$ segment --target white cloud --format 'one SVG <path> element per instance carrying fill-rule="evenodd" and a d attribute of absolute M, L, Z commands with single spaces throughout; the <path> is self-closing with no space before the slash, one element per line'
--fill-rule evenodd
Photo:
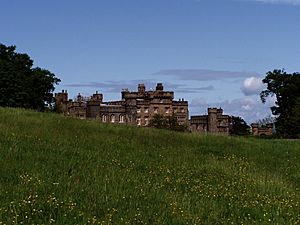
<path fill-rule="evenodd" d="M 256 0 L 254 1 L 266 3 L 277 4 L 287 4 L 296 5 L 300 5 L 300 0 Z"/>
<path fill-rule="evenodd" d="M 247 96 L 259 94 L 263 89 L 264 88 L 264 84 L 262 83 L 262 79 L 257 77 L 250 77 L 245 79 L 241 87 L 242 92 Z"/>

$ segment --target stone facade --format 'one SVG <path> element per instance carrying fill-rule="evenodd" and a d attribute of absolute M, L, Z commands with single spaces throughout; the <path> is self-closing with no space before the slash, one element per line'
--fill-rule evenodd
<path fill-rule="evenodd" d="M 176 115 L 179 124 L 188 124 L 189 113 L 188 110 L 188 102 L 182 99 L 178 101 L 174 101 L 174 92 L 170 91 L 164 91 L 164 86 L 160 83 L 158 83 L 155 90 L 147 91 L 144 84 L 138 84 L 138 91 L 129 91 L 126 89 L 121 92 L 122 99 L 118 101 L 114 101 L 104 102 L 102 94 L 96 93 L 87 100 L 84 100 L 79 94 L 75 101 L 69 100 L 68 97 L 68 93 L 65 91 L 55 94 L 56 102 L 58 109 L 66 115 L 83 118 L 93 118 L 98 119 L 103 122 L 126 124 L 141 126 L 148 126 L 150 121 L 154 116 L 156 114 L 167 116 Z"/>
<path fill-rule="evenodd" d="M 220 134 L 229 135 L 230 121 L 230 116 L 226 115 L 223 115 L 223 109 L 212 108 L 208 108 L 208 115 L 191 116 L 190 123 L 190 128 L 191 132 L 200 133 L 213 133 Z"/>
<path fill-rule="evenodd" d="M 68 95 L 67 91 L 62 90 L 62 92 L 58 93 L 55 94 L 55 99 L 58 110 L 68 116 L 77 117 L 83 119 L 87 118 L 86 117 L 86 102 L 83 97 L 79 94 L 75 100 L 75 101 L 68 99 Z"/>
<path fill-rule="evenodd" d="M 170 91 L 164 91 L 164 86 L 159 82 L 154 90 L 146 91 L 146 88 L 144 84 L 139 84 L 137 91 L 129 91 L 126 89 L 121 92 L 122 99 L 118 101 L 113 101 L 103 102 L 103 95 L 97 92 L 87 99 L 82 97 L 79 93 L 75 100 L 68 99 L 68 94 L 66 90 L 55 94 L 56 104 L 59 110 L 68 116 L 77 117 L 82 119 L 89 118 L 97 119 L 103 122 L 143 126 L 148 126 L 151 119 L 157 114 L 168 116 L 175 115 L 179 124 L 184 125 L 189 125 L 191 132 L 202 133 L 210 133 L 229 134 L 230 120 L 230 116 L 226 115 L 223 115 L 223 110 L 215 108 L 208 108 L 208 115 L 191 116 L 190 122 L 189 119 L 188 102 L 183 99 L 176 101 L 174 99 L 174 92 Z"/>
<path fill-rule="evenodd" d="M 252 134 L 255 136 L 272 136 L 273 134 L 273 123 L 269 123 L 263 126 L 261 126 L 257 123 L 253 123 L 251 124 Z"/>

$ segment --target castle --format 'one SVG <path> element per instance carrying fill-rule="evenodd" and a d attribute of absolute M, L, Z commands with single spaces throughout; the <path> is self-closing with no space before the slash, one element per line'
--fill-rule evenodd
<path fill-rule="evenodd" d="M 214 133 L 224 134 L 228 135 L 229 134 L 230 122 L 230 116 L 228 115 L 223 115 L 223 109 L 219 108 L 220 109 L 214 108 L 208 108 L 208 115 L 191 116 L 190 123 L 190 128 L 192 132 L 207 133 L 205 132 Z"/>
<path fill-rule="evenodd" d="M 97 92 L 89 98 L 85 98 L 78 94 L 77 98 L 73 101 L 69 99 L 67 91 L 63 91 L 55 94 L 56 105 L 59 111 L 60 111 L 66 115 L 83 119 L 87 118 L 96 119 L 104 122 L 142 126 L 148 126 L 152 118 L 157 114 L 164 116 L 169 116 L 174 115 L 180 125 L 187 125 L 192 132 L 198 132 L 203 133 L 207 132 L 229 134 L 229 121 L 230 117 L 227 115 L 223 115 L 223 109 L 209 108 L 208 111 L 208 115 L 200 116 L 192 116 L 190 121 L 189 119 L 188 102 L 183 99 L 176 101 L 174 99 L 174 91 L 165 91 L 162 83 L 157 83 L 155 90 L 146 91 L 146 88 L 144 84 L 138 84 L 138 88 L 137 91 L 129 91 L 128 89 L 124 89 L 121 93 L 121 100 L 104 102 L 102 94 Z"/>
<path fill-rule="evenodd" d="M 160 83 L 158 83 L 155 90 L 146 91 L 145 84 L 138 84 L 138 91 L 129 91 L 126 89 L 121 92 L 122 99 L 118 101 L 103 102 L 103 95 L 99 93 L 93 94 L 90 99 L 85 99 L 79 94 L 76 100 L 74 101 L 68 99 L 68 93 L 65 91 L 55 94 L 56 104 L 65 115 L 82 118 L 97 118 L 103 122 L 118 123 L 141 126 L 147 126 L 156 113 L 165 116 L 175 115 L 179 124 L 187 124 L 189 116 L 188 107 L 188 102 L 183 99 L 176 101 L 174 99 L 174 92 L 170 91 L 164 91 L 164 86 Z"/>
<path fill-rule="evenodd" d="M 251 124 L 252 134 L 255 136 L 272 136 L 274 133 L 274 123 L 267 123 L 267 124 L 262 126 L 257 123 L 253 123 Z"/>

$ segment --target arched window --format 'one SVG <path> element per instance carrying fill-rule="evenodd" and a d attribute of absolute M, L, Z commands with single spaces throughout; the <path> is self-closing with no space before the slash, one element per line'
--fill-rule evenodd
<path fill-rule="evenodd" d="M 148 126 L 149 124 L 149 119 L 147 118 L 145 118 L 145 126 Z"/>
<path fill-rule="evenodd" d="M 111 115 L 110 120 L 111 123 L 115 123 L 115 115 Z"/>
<path fill-rule="evenodd" d="M 107 116 L 106 115 L 102 115 L 102 122 L 106 122 L 107 120 Z"/>
<path fill-rule="evenodd" d="M 124 119 L 124 115 L 119 115 L 119 123 L 124 123 L 125 122 Z"/>
<path fill-rule="evenodd" d="M 137 118 L 137 125 L 140 126 L 141 126 L 141 118 Z"/>

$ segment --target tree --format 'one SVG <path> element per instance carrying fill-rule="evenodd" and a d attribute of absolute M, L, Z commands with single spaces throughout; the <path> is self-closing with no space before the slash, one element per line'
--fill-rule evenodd
<path fill-rule="evenodd" d="M 45 110 L 46 104 L 50 105 L 54 102 L 53 93 L 54 89 L 54 85 L 58 84 L 60 81 L 54 74 L 47 70 L 39 68 L 40 67 L 33 68 L 33 61 L 27 54 L 15 53 L 16 47 L 14 46 L 6 46 L 0 43 L 0 106 L 7 107 L 18 107 L 34 109 L 41 111 Z"/>
<path fill-rule="evenodd" d="M 187 130 L 187 126 L 179 124 L 177 118 L 174 114 L 170 116 L 164 117 L 164 116 L 159 114 L 155 114 L 153 118 L 150 121 L 149 126 L 161 129 L 166 129 L 176 131 L 182 131 L 182 132 Z"/>
<path fill-rule="evenodd" d="M 250 128 L 245 121 L 245 120 L 240 117 L 231 116 L 231 122 L 230 131 L 229 131 L 231 135 L 246 135 L 250 134 Z"/>
<path fill-rule="evenodd" d="M 159 114 L 155 114 L 151 120 L 150 119 L 149 126 L 151 127 L 160 128 L 158 129 L 166 128 L 166 122 L 164 117 L 163 116 Z"/>
<path fill-rule="evenodd" d="M 293 106 L 292 111 L 290 117 L 290 121 L 293 126 L 291 126 L 291 133 L 295 134 L 294 137 L 299 138 L 300 138 L 300 97 L 297 97 L 294 107 Z"/>
<path fill-rule="evenodd" d="M 295 129 L 295 127 L 299 127 L 299 111 L 300 84 L 300 74 L 295 72 L 296 73 L 289 74 L 282 70 L 274 70 L 268 72 L 263 80 L 263 83 L 267 84 L 266 90 L 262 91 L 260 95 L 262 102 L 265 103 L 267 97 L 272 96 L 276 97 L 275 105 L 271 107 L 272 113 L 274 115 L 277 117 L 275 125 L 277 134 L 282 135 L 280 136 L 291 138 L 299 136 L 300 132 L 299 129 Z"/>

